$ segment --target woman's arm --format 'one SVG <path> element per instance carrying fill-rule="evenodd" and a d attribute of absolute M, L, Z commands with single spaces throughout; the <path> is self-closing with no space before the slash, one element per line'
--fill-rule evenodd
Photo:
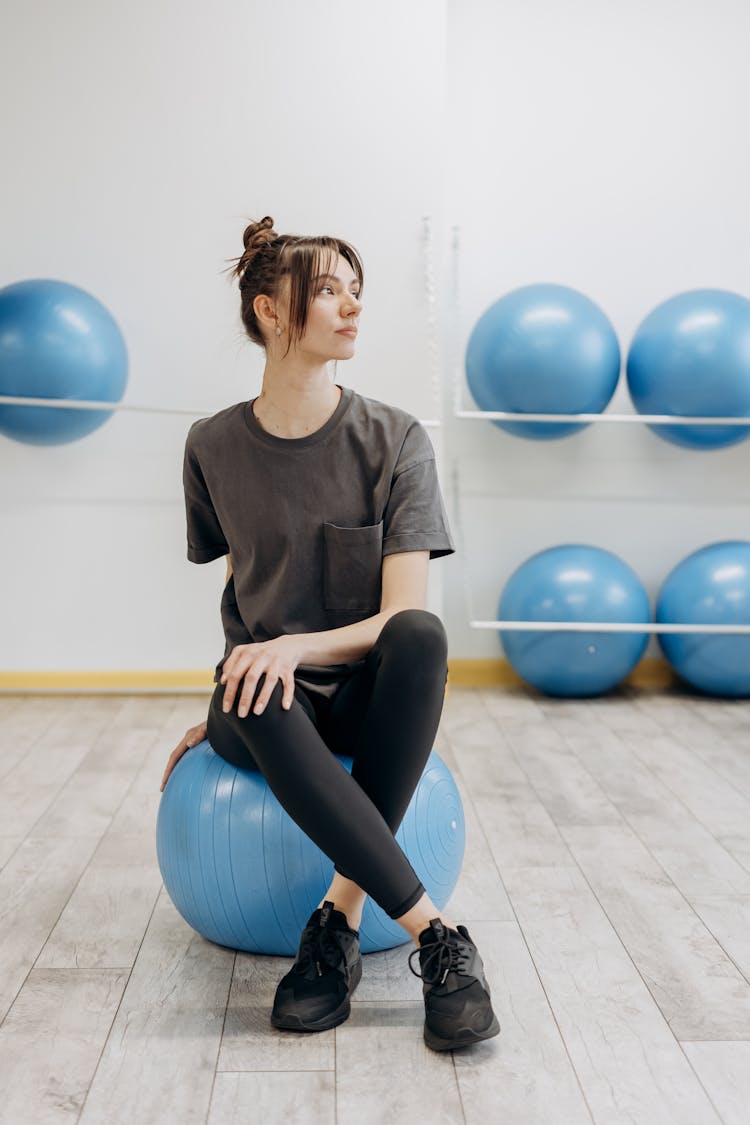
<path fill-rule="evenodd" d="M 225 685 L 222 709 L 229 712 L 237 699 L 237 712 L 240 717 L 247 716 L 260 677 L 265 674 L 265 681 L 253 705 L 253 714 L 261 714 L 278 682 L 283 682 L 282 707 L 289 710 L 294 698 L 294 670 L 300 664 L 327 665 L 354 661 L 365 657 L 374 645 L 388 619 L 400 610 L 425 607 L 429 550 L 399 553 L 384 557 L 382 568 L 380 612 L 372 617 L 342 628 L 313 633 L 299 633 L 283 635 L 269 641 L 236 646 L 225 660 L 220 683 Z"/>
<path fill-rule="evenodd" d="M 225 586 L 227 584 L 231 576 L 233 571 L 231 559 L 231 555 L 227 554 L 226 556 L 227 570 L 225 582 Z"/>
<path fill-rule="evenodd" d="M 379 614 L 348 626 L 316 633 L 295 634 L 295 638 L 301 647 L 300 663 L 323 665 L 351 662 L 363 658 L 375 644 L 386 621 L 398 611 L 410 608 L 425 608 L 430 552 L 426 550 L 385 555 L 382 565 L 381 602 Z"/>

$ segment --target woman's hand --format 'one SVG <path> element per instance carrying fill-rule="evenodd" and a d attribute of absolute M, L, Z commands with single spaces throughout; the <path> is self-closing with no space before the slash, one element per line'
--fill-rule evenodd
<path fill-rule="evenodd" d="M 225 685 L 223 712 L 230 712 L 241 683 L 244 679 L 237 710 L 240 718 L 247 715 L 260 677 L 265 673 L 265 682 L 253 709 L 254 714 L 260 714 L 265 707 L 278 681 L 283 683 L 282 708 L 289 710 L 294 698 L 294 671 L 301 659 L 302 649 L 300 637 L 291 633 L 268 641 L 235 646 L 225 661 L 220 682 Z"/>
<path fill-rule="evenodd" d="M 172 752 L 168 760 L 159 790 L 163 792 L 170 774 L 179 760 L 188 749 L 202 741 L 206 738 L 207 730 L 207 723 L 204 721 L 189 729 L 183 738 L 177 746 Z"/>

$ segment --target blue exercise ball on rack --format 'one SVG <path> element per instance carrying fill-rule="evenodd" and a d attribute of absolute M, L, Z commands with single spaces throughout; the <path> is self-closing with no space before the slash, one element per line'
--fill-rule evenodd
<path fill-rule="evenodd" d="M 333 864 L 286 813 L 259 772 L 235 768 L 216 754 L 206 739 L 183 755 L 169 778 L 159 806 L 156 834 L 158 860 L 165 887 L 179 913 L 198 933 L 221 945 L 247 952 L 294 955 L 303 926 L 321 900 L 333 877 Z M 432 751 L 396 837 L 431 899 L 442 909 L 455 888 L 464 859 L 465 829 L 461 798 L 450 771 L 440 757 Z M 405 931 L 368 897 L 359 930 L 363 953 L 392 948 L 409 940 Z M 351 772 L 353 759 L 337 755 L 343 766 Z"/>
<path fill-rule="evenodd" d="M 750 541 L 734 540 L 709 544 L 688 555 L 666 577 L 657 596 L 656 621 L 663 624 L 750 625 Z M 659 634 L 659 643 L 666 658 L 681 678 L 692 686 L 708 694 L 732 698 L 750 697 L 750 634 L 684 633 L 680 634 Z"/>
<path fill-rule="evenodd" d="M 19 397 L 72 399 L 115 402 L 121 399 L 127 383 L 128 358 L 124 338 L 115 320 L 106 307 L 87 291 L 65 282 L 45 279 L 31 279 L 9 285 L 0 290 L 0 395 Z M 111 417 L 112 411 L 0 404 L 0 432 L 18 441 L 35 445 L 57 445 L 75 441 L 94 431 Z"/>
<path fill-rule="evenodd" d="M 628 353 L 626 368 L 628 387 L 638 413 L 702 417 L 750 417 L 750 300 L 736 293 L 717 289 L 701 289 L 681 293 L 658 305 L 638 326 Z M 661 437 L 676 445 L 697 449 L 719 448 L 741 442 L 750 432 L 750 426 L 694 425 L 653 425 L 649 427 Z"/>
<path fill-rule="evenodd" d="M 594 546 L 580 545 L 562 545 L 539 551 L 514 571 L 502 591 L 497 620 L 567 622 L 650 623 L 649 598 L 639 578 L 627 564 L 612 552 Z M 635 668 L 648 643 L 648 632 L 622 633 L 546 631 L 513 631 L 500 629 L 500 638 L 508 661 L 523 679 L 548 695 L 583 698 L 601 694 L 613 688 Z"/>
<path fill-rule="evenodd" d="M 607 316 L 592 300 L 573 288 L 555 284 L 532 284 L 510 292 L 495 302 L 479 318 L 468 341 L 465 362 L 470 391 L 480 410 L 528 413 L 601 413 L 612 397 L 619 379 L 621 359 L 617 336 Z M 586 423 L 523 422 L 492 420 L 499 427 L 518 436 L 540 440 L 558 439 L 584 428 Z"/>

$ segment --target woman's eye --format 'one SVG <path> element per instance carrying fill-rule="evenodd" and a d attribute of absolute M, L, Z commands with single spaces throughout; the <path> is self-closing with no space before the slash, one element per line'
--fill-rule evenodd
<path fill-rule="evenodd" d="M 334 293 L 334 288 L 329 285 L 325 285 L 320 288 L 318 292 L 322 294 L 326 292 Z M 361 292 L 357 291 L 351 293 L 360 303 L 362 300 Z"/>

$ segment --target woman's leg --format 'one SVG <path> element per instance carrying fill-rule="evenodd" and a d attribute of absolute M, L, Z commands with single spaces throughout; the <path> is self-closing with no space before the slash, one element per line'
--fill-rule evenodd
<path fill-rule="evenodd" d="M 427 760 L 439 721 L 447 675 L 444 630 L 436 616 L 411 609 L 391 616 L 357 677 L 342 687 L 331 726 L 342 750 L 355 758 L 351 776 L 333 754 L 317 729 L 312 704 L 298 688 L 290 711 L 281 710 L 282 684 L 276 683 L 264 713 L 240 718 L 235 711 L 222 712 L 223 686 L 218 684 L 209 709 L 208 736 L 215 750 L 235 765 L 260 768 L 272 790 L 295 821 L 334 862 L 338 878 L 372 896 L 391 918 L 398 920 L 416 942 L 425 1003 L 424 1041 L 435 1050 L 451 1050 L 497 1035 L 500 1026 L 493 1012 L 481 958 L 465 927 L 458 928 L 438 914 L 393 835 L 401 820 Z M 274 1027 L 316 1032 L 339 1025 L 351 1012 L 350 998 L 362 975 L 358 936 L 332 900 L 314 912 L 302 934 L 297 959 L 277 987 L 271 1018 Z"/>
<path fill-rule="evenodd" d="M 422 896 L 425 890 L 395 839 L 390 828 L 370 798 L 329 749 L 315 726 L 313 708 L 299 688 L 289 711 L 281 708 L 282 684 L 278 682 L 262 715 L 251 713 L 240 719 L 235 708 L 226 714 L 222 710 L 224 686 L 217 684 L 209 709 L 207 737 L 216 753 L 238 767 L 259 769 L 283 807 L 308 836 L 332 859 L 337 869 L 374 898 L 391 917 L 396 918 L 410 910 Z M 255 697 L 266 679 L 262 676 Z"/>
<path fill-rule="evenodd" d="M 410 609 L 395 613 L 386 623 L 360 670 L 344 683 L 335 696 L 321 732 L 332 751 L 354 757 L 352 776 L 375 804 L 394 833 L 399 827 L 432 750 L 442 711 L 447 675 L 447 640 L 443 624 L 435 614 L 424 610 Z"/>
<path fill-rule="evenodd" d="M 394 835 L 399 827 L 431 751 L 440 720 L 447 677 L 447 640 L 441 620 L 435 615 L 425 610 L 404 610 L 390 617 L 360 670 L 340 688 L 320 729 L 324 739 L 334 751 L 354 757 L 352 776 L 377 807 Z M 358 926 L 366 895 L 363 889 L 337 869 L 323 900 L 333 901 L 347 916 L 354 929 Z M 410 910 L 397 919 L 415 940 L 431 919 L 440 915 L 446 925 L 453 925 L 424 894 Z"/>

